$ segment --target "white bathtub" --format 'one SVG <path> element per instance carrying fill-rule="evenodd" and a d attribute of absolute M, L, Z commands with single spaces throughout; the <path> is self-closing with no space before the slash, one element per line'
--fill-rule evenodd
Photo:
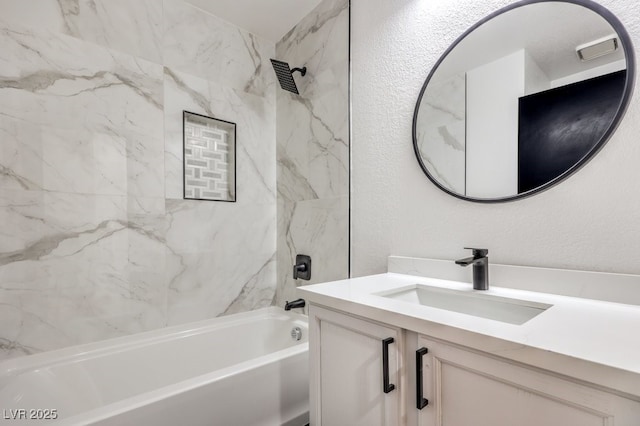
<path fill-rule="evenodd" d="M 229 426 L 272 425 L 305 425 L 308 421 L 308 349 L 306 317 L 274 307 L 160 330 L 13 359 L 0 363 L 0 422 L 9 424 L 98 425 L 185 425 Z M 295 327 L 302 329 L 302 339 L 294 342 L 290 331 Z"/>

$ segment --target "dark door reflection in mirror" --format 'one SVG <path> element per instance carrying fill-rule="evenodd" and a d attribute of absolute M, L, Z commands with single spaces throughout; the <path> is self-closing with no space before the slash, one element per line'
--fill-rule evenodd
<path fill-rule="evenodd" d="M 522 97 L 519 100 L 518 166 L 518 194 L 533 190 L 560 176 L 592 151 L 614 119 L 624 88 L 626 77 L 626 69 L 572 84 Z"/>
<path fill-rule="evenodd" d="M 420 164 L 427 175 L 439 188 L 459 198 L 481 202 L 507 201 L 528 196 L 558 183 L 584 165 L 606 142 L 623 116 L 633 88 L 634 60 L 629 37 L 621 23 L 608 10 L 588 0 L 551 1 L 527 0 L 501 9 L 473 26 L 454 43 L 437 62 L 420 92 L 413 120 L 414 148 Z"/>

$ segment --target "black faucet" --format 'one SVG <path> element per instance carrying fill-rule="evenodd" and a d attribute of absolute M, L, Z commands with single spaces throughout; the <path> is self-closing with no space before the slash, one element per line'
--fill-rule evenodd
<path fill-rule="evenodd" d="M 291 302 L 287 301 L 286 301 L 284 309 L 286 311 L 288 311 L 294 308 L 301 308 L 305 307 L 305 300 L 300 298 Z"/>
<path fill-rule="evenodd" d="M 488 290 L 489 286 L 488 275 L 489 264 L 488 263 L 488 249 L 468 248 L 464 248 L 472 250 L 472 257 L 456 260 L 455 263 L 462 266 L 466 266 L 473 265 L 473 288 L 476 290 Z"/>

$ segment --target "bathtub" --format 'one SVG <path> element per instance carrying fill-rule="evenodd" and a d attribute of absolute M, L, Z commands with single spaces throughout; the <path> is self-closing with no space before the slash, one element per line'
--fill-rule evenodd
<path fill-rule="evenodd" d="M 307 320 L 304 316 L 273 307 L 234 315 L 13 359 L 0 363 L 0 424 L 103 425 L 185 425 L 229 426 L 272 425 L 303 426 L 308 422 L 308 361 Z M 296 342 L 290 333 L 297 326 L 301 332 L 301 339 Z"/>

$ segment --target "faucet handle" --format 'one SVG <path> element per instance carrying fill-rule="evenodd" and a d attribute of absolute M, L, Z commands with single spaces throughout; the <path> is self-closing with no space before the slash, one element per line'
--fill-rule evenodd
<path fill-rule="evenodd" d="M 293 267 L 293 278 L 295 279 L 310 280 L 311 276 L 311 260 L 310 256 L 306 255 L 301 255 L 297 254 L 296 257 L 296 261 Z"/>
<path fill-rule="evenodd" d="M 488 254 L 488 249 L 479 248 L 465 247 L 464 249 L 472 250 L 472 254 L 474 258 L 479 258 L 486 257 Z"/>

